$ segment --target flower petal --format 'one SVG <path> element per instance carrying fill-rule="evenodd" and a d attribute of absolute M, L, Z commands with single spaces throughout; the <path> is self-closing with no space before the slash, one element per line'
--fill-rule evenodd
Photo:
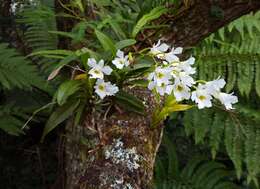
<path fill-rule="evenodd" d="M 174 49 L 173 52 L 175 54 L 181 54 L 183 50 L 183 48 L 181 47 L 177 47 L 176 49 L 172 48 Z"/>
<path fill-rule="evenodd" d="M 93 68 L 97 66 L 96 60 L 93 58 L 89 58 L 88 61 L 88 66 L 92 67 Z"/>
<path fill-rule="evenodd" d="M 113 70 L 112 69 L 110 66 L 105 66 L 102 68 L 102 72 L 106 75 L 110 75 Z"/>
<path fill-rule="evenodd" d="M 102 58 L 98 63 L 98 65 L 102 68 L 104 65 L 104 60 Z"/>
<path fill-rule="evenodd" d="M 124 52 L 120 50 L 117 50 L 116 56 L 120 58 L 123 58 L 124 56 Z"/>

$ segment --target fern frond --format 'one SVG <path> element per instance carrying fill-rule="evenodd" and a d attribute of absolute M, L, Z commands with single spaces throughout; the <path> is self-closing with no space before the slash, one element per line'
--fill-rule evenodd
<path fill-rule="evenodd" d="M 1 129 L 8 133 L 12 135 L 18 136 L 19 135 L 24 134 L 24 133 L 21 129 L 21 127 L 24 123 L 24 119 L 25 121 L 28 117 L 28 116 L 23 109 L 23 108 L 18 107 L 13 104 L 10 103 L 10 104 L 0 106 L 0 129 Z"/>
<path fill-rule="evenodd" d="M 260 63 L 259 59 L 255 59 L 255 88 L 258 95 L 259 97 L 260 95 Z"/>
<path fill-rule="evenodd" d="M 187 189 L 211 189 L 220 188 L 220 186 L 223 186 L 223 189 L 239 188 L 236 184 L 232 182 L 233 172 L 226 169 L 225 165 L 222 164 L 217 162 L 211 161 L 206 160 L 208 159 L 197 157 L 194 158 L 190 159 L 188 163 L 184 168 L 181 173 L 180 177 L 173 177 L 168 180 L 161 180 L 161 182 L 157 181 L 159 185 L 156 185 L 156 189 L 162 188 L 163 189 L 170 189 L 174 188 Z"/>
<path fill-rule="evenodd" d="M 20 135 L 25 133 L 20 129 L 21 125 L 23 125 L 23 122 L 16 118 L 12 116 L 7 116 L 3 117 L 0 117 L 0 129 L 1 129 L 7 133 L 11 135 L 19 136 Z"/>
<path fill-rule="evenodd" d="M 8 89 L 18 88 L 26 90 L 32 89 L 30 88 L 35 87 L 42 89 L 46 91 L 47 87 L 45 80 L 40 76 L 36 66 L 31 63 L 31 62 L 11 48 L 8 48 L 8 44 L 2 43 L 0 43 L 0 85 L 5 88 Z"/>
<path fill-rule="evenodd" d="M 195 127 L 194 129 L 193 120 L 194 113 L 193 115 L 193 110 L 189 110 L 185 112 L 183 119 L 183 123 L 185 126 L 185 131 L 187 135 L 188 136 L 192 135 L 194 131 Z"/>
<path fill-rule="evenodd" d="M 180 169 L 177 154 L 175 151 L 175 146 L 168 136 L 166 134 L 163 139 L 163 147 L 167 150 L 163 157 L 160 157 L 160 160 L 158 164 L 156 164 L 155 175 L 155 188 L 158 189 L 202 189 L 200 188 L 207 189 L 213 189 L 217 187 L 221 184 L 223 184 L 223 187 L 228 189 L 227 186 L 231 186 L 235 188 L 238 186 L 233 183 L 234 171 L 228 170 L 224 164 L 214 161 L 210 161 L 205 157 L 201 156 L 201 157 L 192 157 L 184 167 Z M 175 170 L 174 172 L 179 174 L 166 174 L 169 173 L 169 170 Z"/>
<path fill-rule="evenodd" d="M 198 110 L 194 110 L 196 111 L 194 119 L 194 127 L 196 127 L 196 129 L 194 131 L 194 136 L 195 142 L 196 144 L 201 143 L 203 143 L 204 139 L 208 133 L 209 131 L 210 125 L 212 125 L 212 121 L 211 117 L 214 111 L 202 110 L 202 112 Z"/>
<path fill-rule="evenodd" d="M 210 133 L 209 138 L 211 150 L 212 157 L 215 158 L 218 151 L 224 135 L 224 126 L 223 122 L 225 122 L 226 118 L 227 117 L 223 114 L 221 114 L 215 113 L 213 118 L 213 122 L 211 126 L 210 127 Z"/>
<path fill-rule="evenodd" d="M 54 4 L 54 0 L 50 0 L 44 3 L 39 3 L 32 7 L 32 6 L 27 7 L 20 13 L 20 17 L 17 21 L 22 24 L 26 26 L 26 30 L 24 34 L 25 41 L 29 44 L 28 45 L 32 50 L 32 52 L 35 52 L 43 50 L 50 50 L 57 49 L 58 41 L 57 35 L 49 32 L 50 31 L 57 31 L 56 21 L 56 17 L 54 12 L 52 8 Z M 41 57 L 34 60 L 42 69 L 48 73 L 51 71 L 54 65 L 51 63 L 55 63 L 55 60 Z"/>
<path fill-rule="evenodd" d="M 219 150 L 219 145 L 224 145 L 227 153 L 236 168 L 237 177 L 241 177 L 244 165 L 248 173 L 248 182 L 253 181 L 257 187 L 257 177 L 260 173 L 256 159 L 259 159 L 259 154 L 258 127 L 260 120 L 259 108 L 258 100 L 260 96 L 260 11 L 255 14 L 252 13 L 233 22 L 212 35 L 203 42 L 200 46 L 195 49 L 195 53 L 197 56 L 197 65 L 198 75 L 200 79 L 211 80 L 220 76 L 226 79 L 227 83 L 226 88 L 226 92 L 236 91 L 239 95 L 240 102 L 237 106 L 238 120 L 234 120 L 233 116 L 225 115 L 218 112 L 212 114 L 207 110 L 203 114 L 198 114 L 192 110 L 184 114 L 184 124 L 187 135 L 193 135 L 197 142 L 201 140 L 207 141 L 208 137 L 198 137 L 198 133 L 201 133 L 201 128 L 208 127 L 208 133 L 212 156 L 214 158 Z M 207 114 L 208 118 L 203 118 Z"/>
<path fill-rule="evenodd" d="M 242 96 L 249 97 L 249 94 L 256 90 L 258 95 L 260 94 L 259 90 L 260 76 L 259 72 L 260 56 L 260 11 L 255 14 L 252 13 L 241 18 L 233 22 L 229 25 L 221 29 L 204 41 L 200 47 L 196 49 L 194 53 L 198 55 L 198 61 L 197 65 L 199 72 L 199 77 L 201 78 L 210 80 L 215 78 L 220 75 L 227 78 L 227 83 L 226 90 L 229 92 L 237 88 Z"/>

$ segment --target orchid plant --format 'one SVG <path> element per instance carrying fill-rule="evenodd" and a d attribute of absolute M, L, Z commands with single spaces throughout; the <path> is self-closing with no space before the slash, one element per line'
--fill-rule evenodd
<path fill-rule="evenodd" d="M 73 114 L 75 114 L 75 124 L 79 124 L 81 116 L 86 111 L 92 110 L 103 111 L 105 118 L 109 111 L 117 110 L 130 111 L 141 114 L 145 113 L 145 102 L 132 94 L 131 89 L 137 86 L 150 90 L 156 102 L 154 112 L 152 116 L 152 126 L 154 127 L 161 123 L 170 113 L 178 111 L 184 111 L 196 106 L 200 109 L 212 107 L 215 100 L 223 104 L 227 110 L 233 109 L 232 105 L 238 101 L 236 96 L 222 92 L 226 82 L 219 77 L 212 81 L 195 80 L 196 69 L 193 66 L 196 60 L 192 56 L 183 61 L 183 48 L 179 47 L 172 47 L 160 40 L 151 47 L 140 50 L 133 46 L 137 43 L 136 38 L 148 23 L 155 20 L 169 10 L 161 5 L 152 9 L 149 13 L 145 14 L 135 23 L 129 25 L 130 22 L 126 22 L 128 34 L 118 38 L 111 33 L 107 34 L 102 31 L 111 27 L 103 24 L 113 22 L 112 17 L 108 19 L 106 14 L 103 15 L 106 22 L 98 20 L 94 22 L 90 22 L 81 26 L 89 27 L 93 37 L 97 38 L 99 44 L 89 42 L 86 44 L 83 38 L 80 46 L 86 46 L 78 50 L 46 50 L 33 53 L 29 56 L 43 56 L 49 58 L 53 58 L 59 61 L 48 78 L 48 80 L 55 78 L 63 67 L 68 67 L 73 69 L 72 79 L 62 83 L 59 87 L 54 97 L 54 101 L 51 105 L 57 103 L 58 107 L 52 114 L 46 124 L 43 137 L 63 121 Z M 72 36 L 71 33 L 57 32 L 60 35 Z M 79 38 L 83 36 L 79 31 Z M 79 41 L 76 36 L 74 42 Z"/>
<path fill-rule="evenodd" d="M 146 78 L 149 82 L 147 87 L 157 95 L 164 96 L 173 96 L 177 102 L 188 100 L 194 101 L 199 109 L 212 107 L 212 102 L 214 98 L 220 101 L 224 105 L 227 110 L 233 109 L 232 105 L 238 101 L 238 98 L 232 94 L 234 93 L 228 94 L 220 91 L 224 88 L 226 83 L 224 79 L 218 78 L 212 81 L 194 80 L 193 76 L 196 72 L 196 70 L 193 66 L 195 62 L 195 58 L 191 57 L 186 60 L 181 61 L 179 57 L 183 52 L 183 48 L 179 47 L 175 48 L 163 43 L 159 39 L 158 43 L 153 45 L 147 55 L 152 57 L 154 61 L 154 69 Z M 97 64 L 95 59 L 91 58 L 88 59 L 88 64 L 91 69 L 88 72 L 90 78 L 97 79 L 94 87 L 97 95 L 103 100 L 106 96 L 113 96 L 120 90 L 116 85 L 104 80 L 104 75 L 109 75 L 113 72 L 124 68 L 130 65 L 130 63 L 128 55 L 124 55 L 124 51 L 118 50 L 116 54 L 116 58 L 111 63 L 116 66 L 114 70 L 108 65 L 104 66 L 104 60 L 100 60 Z"/>
<path fill-rule="evenodd" d="M 233 104 L 238 103 L 238 98 L 231 93 L 229 94 L 221 91 L 226 84 L 225 80 L 219 77 L 212 81 L 195 80 L 196 69 L 193 67 L 196 59 L 192 56 L 183 61 L 181 57 L 184 49 L 180 47 L 174 48 L 160 40 L 150 48 L 146 48 L 138 52 L 129 52 L 126 54 L 120 49 L 116 50 L 114 55 L 102 59 L 86 48 L 73 52 L 59 64 L 63 65 L 72 60 L 79 59 L 83 62 L 85 69 L 77 68 L 81 73 L 76 75 L 73 79 L 63 83 L 59 88 L 55 96 L 57 102 L 61 109 L 53 113 L 48 122 L 43 137 L 64 119 L 58 119 L 56 114 L 65 111 L 66 115 L 76 110 L 80 110 L 76 120 L 80 120 L 80 116 L 86 107 L 91 107 L 101 110 L 105 108 L 105 113 L 113 106 L 122 106 L 127 111 L 132 111 L 136 113 L 144 113 L 144 102 L 137 97 L 130 94 L 125 90 L 136 86 L 148 88 L 155 97 L 157 104 L 152 117 L 152 126 L 154 127 L 161 123 L 170 113 L 178 111 L 184 111 L 196 106 L 200 109 L 212 107 L 215 100 L 219 101 L 228 110 L 233 109 Z M 62 68 L 58 67 L 51 75 L 52 78 L 54 73 L 56 74 Z M 73 103 L 67 105 L 71 101 Z M 95 108 L 98 106 L 102 108 Z M 61 117 L 67 118 L 62 115 Z"/>

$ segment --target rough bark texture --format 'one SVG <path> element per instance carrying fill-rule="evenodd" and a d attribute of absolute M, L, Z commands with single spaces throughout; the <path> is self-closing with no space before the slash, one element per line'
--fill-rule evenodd
<path fill-rule="evenodd" d="M 117 111 L 105 118 L 103 113 L 94 112 L 87 114 L 83 125 L 74 127 L 71 125 L 67 129 L 66 155 L 67 189 L 106 189 L 113 188 L 124 189 L 127 183 L 136 189 L 146 189 L 151 188 L 154 161 L 162 133 L 162 126 L 155 129 L 150 128 L 151 115 L 154 105 L 154 99 L 149 92 L 143 91 L 136 89 L 131 91 L 142 98 L 147 103 L 146 116 L 142 116 L 132 113 L 120 113 Z M 203 0 L 197 1 L 193 0 L 176 15 L 172 15 L 164 16 L 159 22 L 172 24 L 170 30 L 164 31 L 162 37 L 171 44 L 187 47 L 194 45 L 211 33 L 235 19 L 247 13 L 260 9 L 260 0 L 254 0 L 247 1 L 237 0 Z M 115 163 L 112 158 L 106 158 L 105 154 L 106 150 L 111 149 L 118 138 L 124 143 L 124 149 L 129 149 L 136 148 L 136 153 L 141 157 L 139 161 L 140 167 L 131 171 L 123 162 Z M 148 31 L 146 36 L 140 36 L 140 46 L 147 42 L 147 38 L 153 38 L 158 41 L 158 36 L 155 36 L 153 32 Z"/>
<path fill-rule="evenodd" d="M 193 46 L 203 39 L 223 26 L 240 17 L 241 16 L 251 12 L 252 11 L 256 11 L 260 9 L 260 0 L 189 0 L 187 5 L 180 9 L 177 15 L 166 15 L 159 19 L 157 24 L 170 24 L 169 29 L 163 29 L 161 37 L 167 42 L 176 46 L 188 47 Z M 158 40 L 158 36 L 154 35 L 154 32 L 150 32 L 148 30 L 148 35 L 144 37 L 140 37 L 141 41 L 146 43 L 148 40 L 151 42 Z M 152 40 L 150 34 L 152 35 Z"/>
<path fill-rule="evenodd" d="M 86 117 L 83 125 L 75 127 L 69 127 L 67 140 L 66 151 L 67 157 L 66 161 L 67 165 L 67 189 L 100 188 L 104 189 L 113 188 L 123 189 L 127 184 L 137 189 L 146 188 L 150 188 L 153 174 L 153 166 L 158 148 L 160 143 L 162 132 L 162 127 L 158 126 L 156 129 L 150 128 L 151 116 L 155 106 L 154 98 L 150 92 L 139 89 L 132 90 L 132 92 L 146 103 L 146 110 L 145 117 L 134 113 L 116 111 L 105 118 L 104 114 L 96 112 L 86 115 Z M 116 158 L 119 162 L 114 161 L 113 158 L 106 158 L 105 151 L 110 152 L 112 148 L 114 148 L 117 140 L 121 140 L 123 144 L 122 150 L 134 149 L 139 158 L 136 162 L 140 165 L 140 167 L 132 170 L 126 165 L 134 161 L 130 157 L 121 161 L 122 158 Z M 86 141 L 82 145 L 83 136 Z M 120 181 L 124 182 L 121 184 L 116 182 Z"/>

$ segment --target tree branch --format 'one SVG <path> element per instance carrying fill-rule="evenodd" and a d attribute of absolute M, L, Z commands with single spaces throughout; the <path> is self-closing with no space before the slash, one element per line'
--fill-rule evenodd
<path fill-rule="evenodd" d="M 227 24 L 243 15 L 247 14 L 253 11 L 254 12 L 260 9 L 260 0 L 194 0 L 190 3 L 188 8 L 186 8 L 182 11 L 176 15 L 167 17 L 165 22 L 170 25 L 170 29 L 163 31 L 163 37 L 167 42 L 175 45 L 188 47 L 196 44 L 203 39 Z"/>

